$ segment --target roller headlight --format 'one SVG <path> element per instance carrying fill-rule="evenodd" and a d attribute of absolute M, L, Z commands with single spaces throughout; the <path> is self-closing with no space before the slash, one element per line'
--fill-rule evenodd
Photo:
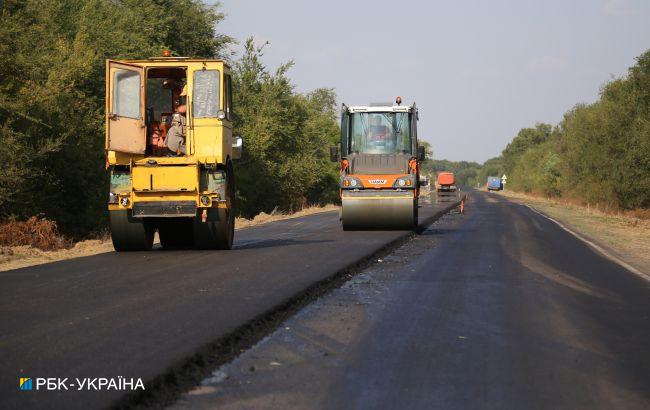
<path fill-rule="evenodd" d="M 357 178 L 348 176 L 343 178 L 342 184 L 343 188 L 359 189 L 363 189 L 364 187 L 360 180 Z"/>
<path fill-rule="evenodd" d="M 201 204 L 205 206 L 208 206 L 210 203 L 210 197 L 207 195 L 201 195 L 200 200 Z"/>
<path fill-rule="evenodd" d="M 396 179 L 394 184 L 393 185 L 394 188 L 413 188 L 414 186 L 413 176 L 404 176 Z"/>
<path fill-rule="evenodd" d="M 130 202 L 128 198 L 126 197 L 122 197 L 120 200 L 120 204 L 125 207 L 128 206 Z"/>

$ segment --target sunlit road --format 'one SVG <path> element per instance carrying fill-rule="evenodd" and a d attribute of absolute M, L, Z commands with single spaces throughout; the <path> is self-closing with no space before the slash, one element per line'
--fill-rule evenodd
<path fill-rule="evenodd" d="M 552 222 L 521 205 L 508 202 L 498 194 L 472 193 L 466 216 L 447 216 L 432 228 L 286 322 L 274 334 L 227 365 L 215 370 L 213 375 L 175 404 L 175 408 L 233 408 L 432 409 L 577 409 L 650 409 L 650 283 L 603 257 Z"/>

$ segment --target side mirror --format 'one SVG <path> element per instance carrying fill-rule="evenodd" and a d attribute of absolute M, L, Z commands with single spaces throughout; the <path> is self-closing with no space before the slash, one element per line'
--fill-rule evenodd
<path fill-rule="evenodd" d="M 234 136 L 234 141 L 232 145 L 232 158 L 235 159 L 240 159 L 242 155 L 243 147 L 243 141 L 242 137 L 238 136 Z"/>
<path fill-rule="evenodd" d="M 340 157 L 340 151 L 338 146 L 331 146 L 330 149 L 330 160 L 333 162 L 339 162 L 341 158 Z"/>
<path fill-rule="evenodd" d="M 426 154 L 425 147 L 420 145 L 418 145 L 417 150 L 417 159 L 420 161 L 424 161 L 426 158 Z"/>

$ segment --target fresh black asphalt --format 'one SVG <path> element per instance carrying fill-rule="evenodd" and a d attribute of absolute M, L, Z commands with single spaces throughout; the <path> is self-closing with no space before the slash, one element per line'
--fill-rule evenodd
<path fill-rule="evenodd" d="M 525 207 L 505 200 L 499 194 L 472 193 L 465 216 L 448 215 L 427 230 L 283 323 L 274 333 L 231 362 L 221 367 L 172 406 L 176 409 L 304 408 L 318 409 L 650 409 L 650 283 L 604 257 L 554 223 Z"/>
<path fill-rule="evenodd" d="M 269 311 L 315 283 L 325 279 L 407 235 L 406 231 L 342 232 L 336 211 L 270 223 L 237 231 L 235 249 L 231 251 L 198 251 L 190 250 L 103 254 L 9 271 L 0 273 L 0 408 L 99 408 L 107 406 L 125 394 L 121 391 L 18 391 L 19 377 L 96 378 L 142 378 L 145 382 L 165 372 L 169 366 L 181 363 L 199 348 L 228 334 L 243 324 Z M 426 206 L 420 209 L 420 223 L 440 213 L 448 204 Z"/>

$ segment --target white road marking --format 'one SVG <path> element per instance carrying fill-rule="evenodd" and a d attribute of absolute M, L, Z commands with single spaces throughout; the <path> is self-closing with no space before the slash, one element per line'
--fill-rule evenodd
<path fill-rule="evenodd" d="M 528 205 L 524 205 L 537 214 L 553 222 L 564 230 L 583 242 L 608 259 L 620 265 L 635 274 L 649 281 L 650 281 L 650 275 L 641 271 L 615 256 L 610 253 L 598 245 L 589 240 L 580 234 L 579 234 L 568 228 L 560 222 Z"/>

